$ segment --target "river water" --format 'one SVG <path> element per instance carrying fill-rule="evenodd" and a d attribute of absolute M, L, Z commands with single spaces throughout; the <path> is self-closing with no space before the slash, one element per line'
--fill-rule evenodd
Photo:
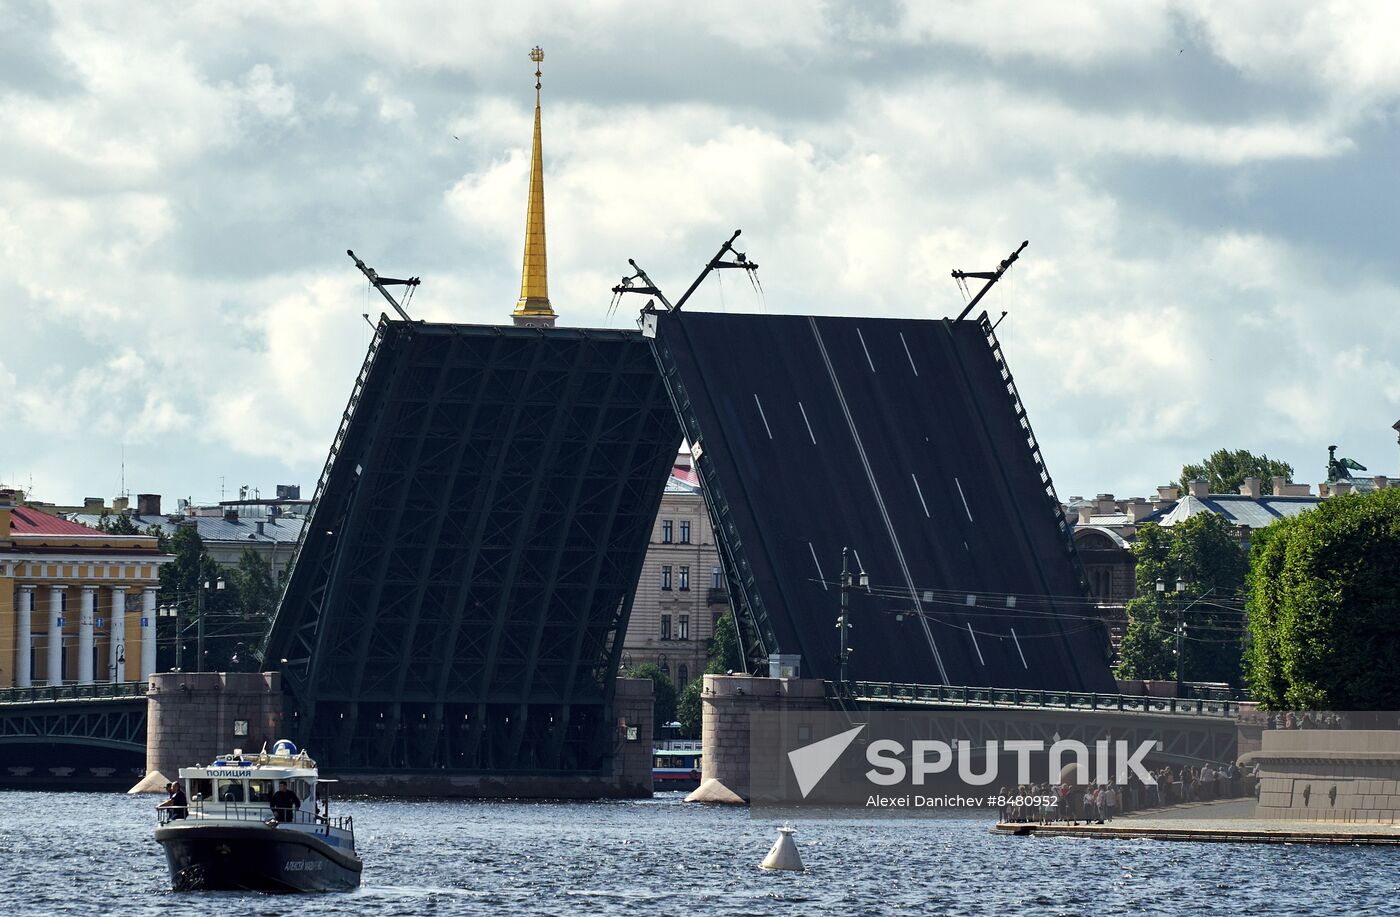
<path fill-rule="evenodd" d="M 1396 914 L 1397 848 L 1226 844 L 1006 837 L 989 834 L 990 818 L 803 820 L 795 826 L 807 873 L 767 873 L 756 868 L 776 835 L 775 824 L 739 810 L 683 806 L 677 793 L 647 801 L 589 803 L 349 800 L 339 803 L 339 814 L 354 814 L 359 850 L 366 864 L 361 890 L 314 896 L 170 892 L 163 855 L 152 839 L 155 798 L 105 794 L 0 792 L 0 915 L 355 915 L 560 914 L 650 915 L 879 914 Z"/>

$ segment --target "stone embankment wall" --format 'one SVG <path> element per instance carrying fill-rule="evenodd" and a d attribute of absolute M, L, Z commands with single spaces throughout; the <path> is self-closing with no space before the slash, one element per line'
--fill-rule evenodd
<path fill-rule="evenodd" d="M 253 754 L 280 738 L 283 703 L 279 673 L 208 673 L 168 672 L 148 676 L 148 699 L 146 771 L 157 771 L 174 780 L 180 767 L 207 764 L 218 755 L 232 753 L 236 747 Z"/>
<path fill-rule="evenodd" d="M 237 747 L 252 755 L 282 736 L 283 697 L 278 673 L 154 673 L 148 681 L 147 773 L 156 770 L 173 780 L 181 767 L 210 763 L 217 755 L 230 753 Z M 613 735 L 614 751 L 612 773 L 531 775 L 436 773 L 335 773 L 334 761 L 323 760 L 328 774 L 340 780 L 337 795 L 366 794 L 405 797 L 550 798 L 596 799 L 649 797 L 652 793 L 653 683 L 648 679 L 619 678 L 616 686 Z M 247 734 L 238 734 L 244 723 Z M 317 749 L 306 750 L 315 758 Z"/>
<path fill-rule="evenodd" d="M 742 798 L 749 798 L 750 751 L 751 743 L 750 714 L 762 712 L 828 710 L 824 682 L 818 679 L 709 675 L 704 677 L 702 700 L 702 738 L 703 744 L 702 781 L 716 779 Z"/>
<path fill-rule="evenodd" d="M 617 678 L 612 732 L 614 751 L 612 772 L 605 774 L 510 774 L 434 772 L 395 773 L 337 772 L 331 774 L 339 780 L 337 795 L 368 795 L 396 797 L 597 799 L 602 798 L 646 798 L 652 795 L 652 762 L 654 709 L 653 686 L 651 679 Z"/>
<path fill-rule="evenodd" d="M 1263 730 L 1261 750 L 1245 756 L 1246 762 L 1257 761 L 1260 766 L 1260 792 L 1256 815 L 1261 818 L 1339 822 L 1400 823 L 1400 731 L 1319 729 L 1313 730 Z"/>

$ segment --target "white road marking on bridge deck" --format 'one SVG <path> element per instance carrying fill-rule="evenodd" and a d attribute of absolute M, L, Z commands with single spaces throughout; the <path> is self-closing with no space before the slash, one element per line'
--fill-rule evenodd
<path fill-rule="evenodd" d="M 968 631 L 973 643 L 979 659 L 979 663 L 985 666 L 985 661 L 981 652 L 975 633 L 971 627 L 970 621 L 967 625 Z"/>
<path fill-rule="evenodd" d="M 1028 666 L 1014 628 L 1010 628 L 1010 632 L 1017 649 L 1024 668 L 1028 670 Z"/>
<path fill-rule="evenodd" d="M 929 511 L 920 486 L 916 476 L 911 472 L 911 476 L 922 506 L 925 513 L 926 517 L 931 518 Z"/>
<path fill-rule="evenodd" d="M 965 511 L 970 522 L 974 521 L 967 502 L 962 488 L 961 487 L 959 479 L 955 476 L 955 483 L 964 507 Z"/>
<path fill-rule="evenodd" d="M 756 393 L 754 393 L 753 397 L 757 406 L 766 431 L 770 440 L 774 439 L 772 434 L 760 401 Z"/>
<path fill-rule="evenodd" d="M 914 609 L 929 646 L 943 684 L 950 684 L 947 672 L 925 613 L 919 601 L 918 591 L 894 528 L 863 444 L 855 424 L 854 419 L 823 340 L 815 317 L 809 317 L 808 322 L 851 435 L 867 479 L 894 549 L 894 554 L 914 604 Z"/>
<path fill-rule="evenodd" d="M 815 438 L 804 408 L 801 401 L 797 401 L 798 405 L 811 440 L 813 445 L 816 445 Z"/>
<path fill-rule="evenodd" d="M 819 582 L 824 590 L 829 590 L 829 587 L 822 572 L 814 547 L 810 541 L 808 543 L 811 554 L 818 573 Z"/>
<path fill-rule="evenodd" d="M 874 365 L 859 328 L 857 328 L 857 334 L 866 357 L 872 373 L 876 372 Z"/>
<path fill-rule="evenodd" d="M 899 332 L 899 336 L 905 350 L 907 357 L 916 378 L 919 374 L 917 368 L 912 359 L 912 356 L 902 332 Z"/>

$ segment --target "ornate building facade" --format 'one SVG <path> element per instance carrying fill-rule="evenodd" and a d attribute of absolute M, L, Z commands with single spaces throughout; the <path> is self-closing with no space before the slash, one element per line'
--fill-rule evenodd
<path fill-rule="evenodd" d="M 20 493 L 0 489 L 0 687 L 24 687 L 142 680 L 156 668 L 156 621 L 160 566 L 172 558 L 159 552 L 156 537 L 112 535 L 21 505 Z"/>
<path fill-rule="evenodd" d="M 708 645 L 720 615 L 728 613 L 728 595 L 707 510 L 688 453 L 681 452 L 674 465 L 653 528 L 623 647 L 623 667 L 627 668 L 649 662 L 659 665 L 679 690 L 703 675 L 708 659 Z"/>

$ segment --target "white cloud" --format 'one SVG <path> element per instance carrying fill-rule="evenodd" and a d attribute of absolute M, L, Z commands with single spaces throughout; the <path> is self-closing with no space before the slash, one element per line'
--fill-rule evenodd
<path fill-rule="evenodd" d="M 552 299 L 569 324 L 605 323 L 609 292 L 632 256 L 676 296 L 730 230 L 762 266 L 763 298 L 734 276 L 707 282 L 696 308 L 944 316 L 962 306 L 948 270 L 990 268 L 1025 237 L 1032 247 L 987 305 L 1011 313 L 999 331 L 1062 491 L 1143 490 L 1214 447 L 1247 446 L 1304 463 L 1329 440 L 1393 465 L 1387 426 L 1400 411 L 1400 333 L 1389 320 L 1398 294 L 1387 259 L 1364 252 L 1345 262 L 1289 225 L 1239 216 L 1254 197 L 1302 192 L 1270 180 L 1269 166 L 1352 161 L 1400 87 L 1400 66 L 1386 48 L 1388 12 L 1181 4 L 909 4 L 887 25 L 869 7 L 797 4 L 521 4 L 480 12 L 425 3 L 63 4 L 52 36 L 64 89 L 0 94 L 0 257 L 8 267 L 0 293 L 15 338 L 44 344 L 3 355 L 25 431 L 6 474 L 42 466 L 55 499 L 106 486 L 114 445 L 158 442 L 170 457 L 153 489 L 207 494 L 215 463 L 234 480 L 279 474 L 313 484 L 370 332 L 358 315 L 382 310 L 341 254 L 349 245 L 386 273 L 423 273 L 414 315 L 443 320 L 502 321 L 517 297 L 533 100 L 526 49 L 547 45 L 544 121 Z M 1159 104 L 1160 61 L 1189 40 L 1192 54 L 1217 55 L 1209 82 L 1175 87 L 1174 104 Z M 1120 172 L 1136 168 L 1174 184 L 1125 193 Z M 1273 94 L 1264 106 L 1212 104 L 1242 86 Z M 1097 78 L 1141 81 L 1141 101 L 1119 91 L 1091 92 Z M 1197 223 L 1152 199 L 1199 200 Z M 1196 176 L 1221 176 L 1221 201 Z M 1018 67 L 1060 78 L 1027 83 Z M 941 68 L 948 49 L 975 52 Z"/>
<path fill-rule="evenodd" d="M 903 18 L 889 38 L 901 37 L 966 46 L 996 58 L 1021 55 L 1078 67 L 1110 61 L 1138 59 L 1147 54 L 1165 53 L 1173 35 L 1170 8 L 1166 3 L 1118 3 L 1105 0 L 1068 4 L 1020 3 L 1009 0 L 931 3 L 910 0 L 901 4 Z"/>

